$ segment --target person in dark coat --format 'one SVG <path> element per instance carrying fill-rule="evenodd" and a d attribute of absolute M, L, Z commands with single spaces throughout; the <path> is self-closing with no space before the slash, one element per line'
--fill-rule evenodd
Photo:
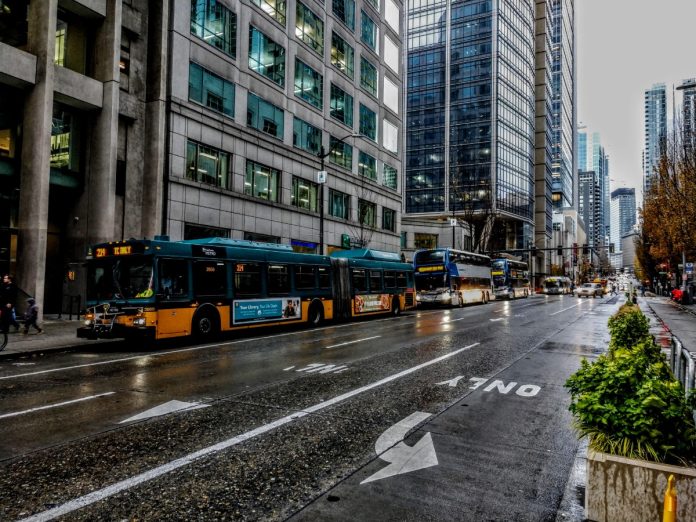
<path fill-rule="evenodd" d="M 39 327 L 37 323 L 39 307 L 37 306 L 34 298 L 28 298 L 27 301 L 28 306 L 27 310 L 25 314 L 25 323 L 23 333 L 27 336 L 29 329 L 29 327 L 32 326 L 36 329 L 38 334 L 43 333 L 43 330 Z"/>
<path fill-rule="evenodd" d="M 15 325 L 16 330 L 19 326 L 13 316 L 17 297 L 17 288 L 10 275 L 6 274 L 3 277 L 2 285 L 0 285 L 0 333 L 1 331 L 4 339 L 0 343 L 0 350 L 4 349 L 8 341 L 8 334 L 10 325 Z"/>

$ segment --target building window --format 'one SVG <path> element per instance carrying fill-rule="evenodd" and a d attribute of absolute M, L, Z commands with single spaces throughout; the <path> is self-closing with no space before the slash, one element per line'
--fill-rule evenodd
<path fill-rule="evenodd" d="M 331 117 L 339 121 L 352 128 L 353 124 L 353 97 L 334 84 L 332 82 L 331 88 L 330 113 Z"/>
<path fill-rule="evenodd" d="M 385 149 L 395 154 L 399 153 L 398 152 L 398 130 L 397 126 L 386 120 L 383 120 L 383 145 Z"/>
<path fill-rule="evenodd" d="M 400 61 L 399 48 L 389 37 L 384 37 L 384 46 L 383 51 L 384 61 L 387 66 L 391 68 L 394 73 L 399 74 L 399 65 Z"/>
<path fill-rule="evenodd" d="M 358 204 L 358 222 L 362 225 L 370 227 L 376 227 L 376 207 L 375 203 L 370 202 L 366 200 L 359 199 Z"/>
<path fill-rule="evenodd" d="M 284 135 L 284 114 L 283 110 L 251 93 L 248 93 L 247 106 L 247 125 L 272 136 L 282 140 Z"/>
<path fill-rule="evenodd" d="M 347 220 L 349 219 L 350 211 L 350 195 L 331 189 L 329 192 L 329 213 L 331 216 L 341 218 Z"/>
<path fill-rule="evenodd" d="M 78 118 L 71 112 L 65 109 L 60 105 L 55 105 L 53 111 L 50 144 L 50 168 L 65 171 L 79 172 L 80 168 L 80 127 Z"/>
<path fill-rule="evenodd" d="M 432 249 L 437 248 L 438 240 L 438 235 L 434 234 L 416 233 L 414 235 L 414 249 Z"/>
<path fill-rule="evenodd" d="M 235 89 L 234 84 L 225 80 L 194 63 L 190 63 L 189 74 L 189 100 L 199 103 L 215 111 L 220 112 L 232 118 L 234 117 L 234 111 Z"/>
<path fill-rule="evenodd" d="M 55 39 L 54 64 L 63 67 L 65 66 L 65 49 L 67 28 L 67 24 L 63 21 L 59 19 L 57 21 Z"/>
<path fill-rule="evenodd" d="M 191 24 L 190 29 L 191 33 L 209 44 L 219 49 L 226 54 L 234 58 L 236 57 L 236 46 L 237 18 L 236 14 L 225 7 L 218 0 L 191 0 Z"/>
<path fill-rule="evenodd" d="M 376 113 L 361 103 L 359 107 L 360 112 L 359 127 L 359 132 L 363 135 L 375 141 L 376 141 Z"/>
<path fill-rule="evenodd" d="M 345 168 L 352 171 L 352 163 L 353 147 L 342 141 L 340 141 L 332 136 L 330 136 L 330 144 L 329 142 L 330 150 L 329 161 L 334 164 Z"/>
<path fill-rule="evenodd" d="M 401 233 L 401 238 L 400 245 L 401 249 L 406 249 L 407 247 L 407 232 L 403 231 Z"/>
<path fill-rule="evenodd" d="M 318 184 L 306 180 L 298 177 L 293 177 L 292 196 L 292 205 L 297 207 L 315 212 L 317 211 L 318 192 L 319 188 Z"/>
<path fill-rule="evenodd" d="M 121 38 L 119 64 L 119 88 L 126 92 L 130 91 L 129 90 L 130 60 L 131 39 L 129 35 L 126 31 L 122 31 Z"/>
<path fill-rule="evenodd" d="M 332 10 L 337 19 L 344 23 L 352 32 L 355 28 L 355 4 L 354 0 L 332 0 Z"/>
<path fill-rule="evenodd" d="M 88 19 L 74 14 L 59 7 L 57 14 L 57 18 L 54 36 L 55 40 L 54 61 L 55 65 L 61 66 L 84 75 L 92 76 L 93 61 L 91 57 L 94 39 L 94 33 Z M 0 14 L 4 14 L 4 10 L 10 7 L 7 0 L 1 0 L 0 5 Z"/>
<path fill-rule="evenodd" d="M 391 232 L 395 232 L 396 228 L 396 211 L 387 208 L 383 208 L 382 223 L 382 228 Z"/>
<path fill-rule="evenodd" d="M 385 106 L 392 110 L 395 114 L 399 114 L 399 107 L 400 103 L 399 90 L 396 84 L 389 79 L 386 75 L 384 78 L 383 85 L 382 98 Z"/>
<path fill-rule="evenodd" d="M 321 109 L 323 105 L 323 79 L 322 75 L 298 59 L 295 59 L 295 76 L 294 91 L 296 96 L 306 101 L 317 108 Z"/>
<path fill-rule="evenodd" d="M 302 2 L 297 2 L 296 15 L 296 29 L 295 33 L 298 38 L 309 46 L 320 55 L 323 56 L 324 42 L 324 28 L 323 21 L 307 7 Z"/>
<path fill-rule="evenodd" d="M 230 237 L 230 230 L 204 225 L 185 223 L 184 226 L 184 240 L 188 240 L 195 239 L 215 237 L 228 238 Z"/>
<path fill-rule="evenodd" d="M 284 86 L 285 74 L 285 49 L 281 46 L 270 39 L 260 31 L 254 27 L 250 25 L 249 36 L 249 69 L 268 78 L 282 87 Z"/>
<path fill-rule="evenodd" d="M 384 163 L 383 168 L 383 178 L 382 182 L 385 187 L 397 190 L 398 186 L 397 177 L 397 169 Z"/>
<path fill-rule="evenodd" d="M 396 3 L 392 0 L 386 0 L 385 9 L 385 20 L 394 31 L 398 35 L 400 31 L 400 10 Z"/>
<path fill-rule="evenodd" d="M 379 13 L 379 1 L 377 0 L 366 0 L 368 4 L 375 8 Z"/>
<path fill-rule="evenodd" d="M 187 141 L 187 165 L 186 178 L 190 180 L 199 182 L 223 188 L 229 188 L 228 181 L 228 176 L 229 154 L 214 148 L 190 141 Z"/>
<path fill-rule="evenodd" d="M 360 64 L 360 81 L 361 87 L 371 94 L 377 97 L 377 89 L 378 81 L 377 70 L 375 66 L 363 57 L 361 55 Z"/>
<path fill-rule="evenodd" d="M 361 41 L 367 45 L 371 50 L 377 51 L 377 42 L 378 40 L 377 27 L 375 23 L 365 12 L 361 10 Z"/>
<path fill-rule="evenodd" d="M 331 63 L 340 71 L 352 79 L 354 74 L 354 49 L 344 40 L 334 32 L 332 32 Z"/>
<path fill-rule="evenodd" d="M 293 123 L 293 146 L 300 149 L 304 150 L 313 154 L 319 154 L 322 143 L 322 131 L 306 122 L 300 119 L 295 117 Z"/>
<path fill-rule="evenodd" d="M 376 180 L 377 176 L 376 159 L 370 155 L 360 150 L 359 155 L 358 174 L 372 180 Z"/>
<path fill-rule="evenodd" d="M 244 191 L 246 195 L 274 202 L 278 202 L 279 188 L 279 183 L 281 176 L 281 171 L 247 160 L 246 165 L 246 174 L 244 186 Z"/>
<path fill-rule="evenodd" d="M 286 0 L 252 0 L 253 3 L 258 6 L 267 14 L 272 18 L 284 26 L 286 22 Z"/>

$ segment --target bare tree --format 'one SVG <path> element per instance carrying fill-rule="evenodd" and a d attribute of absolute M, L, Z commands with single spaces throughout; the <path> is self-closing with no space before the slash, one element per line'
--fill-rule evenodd
<path fill-rule="evenodd" d="M 349 227 L 351 234 L 355 239 L 357 244 L 362 248 L 367 248 L 371 241 L 377 226 L 376 218 L 377 214 L 376 195 L 371 185 L 367 180 L 365 176 L 359 174 L 360 182 L 357 188 L 356 194 L 358 198 L 358 208 L 357 206 L 358 216 L 357 225 Z"/>
<path fill-rule="evenodd" d="M 484 181 L 472 181 L 467 178 L 462 171 L 458 170 L 453 176 L 450 185 L 450 204 L 453 209 L 453 217 L 465 224 L 471 241 L 471 250 L 475 252 L 488 252 L 492 231 L 496 221 L 496 216 L 493 209 L 490 184 L 488 180 Z"/>

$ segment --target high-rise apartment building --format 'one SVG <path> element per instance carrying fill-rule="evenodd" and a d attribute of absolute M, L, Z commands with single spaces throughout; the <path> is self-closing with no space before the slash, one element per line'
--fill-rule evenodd
<path fill-rule="evenodd" d="M 603 245 L 610 234 L 611 223 L 610 212 L 610 186 L 609 159 L 601 142 L 600 134 L 596 132 L 589 133 L 583 126 L 578 132 L 579 152 L 578 169 L 582 172 L 594 172 L 600 193 L 598 202 L 596 206 L 600 217 L 599 228 L 593 231 L 596 235 L 597 240 L 594 244 L 598 246 Z M 588 230 L 588 238 L 592 236 Z"/>
<path fill-rule="evenodd" d="M 212 235 L 292 244 L 297 251 L 323 251 L 364 244 L 378 249 L 397 251 L 400 239 L 403 85 L 401 1 L 397 0 L 254 0 L 245 4 L 231 0 L 170 0 L 154 4 L 146 0 L 34 0 L 2 2 L 0 13 L 0 175 L 0 270 L 17 272 L 21 288 L 40 299 L 46 294 L 45 312 L 60 309 L 59 295 L 82 291 L 81 266 L 89 243 L 165 234 L 178 240 Z M 323 162 L 326 175 L 317 175 Z"/>
<path fill-rule="evenodd" d="M 644 195 L 649 192 L 654 174 L 654 170 L 658 163 L 661 152 L 664 146 L 667 134 L 667 105 L 665 84 L 656 84 L 644 92 L 644 139 L 643 162 L 643 189 Z"/>
<path fill-rule="evenodd" d="M 619 188 L 611 192 L 611 234 L 610 241 L 614 246 L 615 253 L 621 251 L 621 238 L 633 229 L 636 224 L 636 197 L 634 188 Z"/>
<path fill-rule="evenodd" d="M 584 223 L 586 232 L 587 244 L 592 247 L 598 247 L 603 245 L 602 234 L 603 223 L 601 209 L 602 182 L 600 178 L 595 171 L 580 171 L 579 176 L 578 212 Z"/>
<path fill-rule="evenodd" d="M 532 1 L 482 0 L 461 2 L 414 0 L 409 6 L 408 21 L 407 116 L 403 229 L 407 232 L 405 249 L 451 244 L 449 219 L 470 212 L 486 213 L 490 208 L 498 217 L 489 248 L 527 248 L 533 240 L 534 204 L 535 35 L 535 6 Z M 457 247 L 468 247 L 458 242 Z"/>
<path fill-rule="evenodd" d="M 684 144 L 687 150 L 687 154 L 693 155 L 696 150 L 696 78 L 685 80 L 676 89 L 682 91 L 682 110 L 681 114 Z"/>

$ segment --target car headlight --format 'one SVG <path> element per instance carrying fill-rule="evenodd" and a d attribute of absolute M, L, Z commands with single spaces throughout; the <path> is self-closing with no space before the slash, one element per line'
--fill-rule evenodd
<path fill-rule="evenodd" d="M 146 326 L 146 319 L 143 317 L 137 317 L 139 318 L 135 318 L 133 322 L 133 326 Z"/>

